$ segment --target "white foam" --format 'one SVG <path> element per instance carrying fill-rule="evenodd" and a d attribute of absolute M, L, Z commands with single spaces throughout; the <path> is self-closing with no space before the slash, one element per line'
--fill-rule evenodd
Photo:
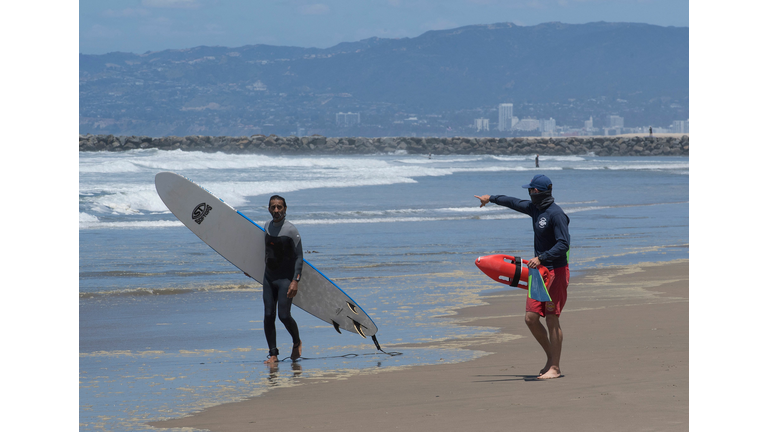
<path fill-rule="evenodd" d="M 87 206 L 91 212 L 99 214 L 141 215 L 147 212 L 164 213 L 168 212 L 167 207 L 164 205 L 154 189 L 154 185 L 149 186 L 122 187 L 111 187 L 108 193 L 104 192 L 98 195 L 90 195 L 81 196 L 80 200 L 82 204 Z"/>
<path fill-rule="evenodd" d="M 636 165 L 618 165 L 608 166 L 607 168 L 611 170 L 675 170 L 688 169 L 690 164 L 686 163 L 681 163 L 659 164 L 645 164 L 641 163 Z"/>
<path fill-rule="evenodd" d="M 439 208 L 434 211 L 446 212 L 467 213 L 471 213 L 494 212 L 498 211 L 509 210 L 503 206 L 491 205 L 487 205 L 484 207 L 479 207 L 479 200 L 477 200 L 478 205 L 470 207 L 459 207 Z"/>
<path fill-rule="evenodd" d="M 409 223 L 418 222 L 430 222 L 439 221 L 460 220 L 469 219 L 466 217 L 383 217 L 381 218 L 361 218 L 347 219 L 343 218 L 329 219 L 296 219 L 292 221 L 297 225 L 325 225 L 348 224 L 359 224 L 382 223 L 400 223 L 405 222 Z"/>
<path fill-rule="evenodd" d="M 422 154 L 392 158 L 380 156 L 291 156 L 235 155 L 219 153 L 149 150 L 109 153 L 80 153 L 80 211 L 95 217 L 101 215 L 121 215 L 128 218 L 150 214 L 169 214 L 168 210 L 154 190 L 154 175 L 161 171 L 173 171 L 188 177 L 230 205 L 236 208 L 248 203 L 253 197 L 318 188 L 349 188 L 361 186 L 379 186 L 416 183 L 420 177 L 448 176 L 457 173 L 486 172 L 529 172 L 537 169 L 530 164 L 531 156 L 457 156 L 425 158 Z M 567 169 L 595 170 L 600 169 L 623 170 L 668 170 L 676 174 L 687 175 L 689 164 L 676 158 L 667 164 L 664 159 L 641 160 L 629 159 L 590 159 L 580 156 L 540 156 L 540 160 L 556 161 L 559 166 L 546 166 L 547 172 Z M 429 211 L 444 217 L 444 213 L 480 216 L 489 215 L 486 211 L 498 211 L 493 207 L 470 206 L 433 209 L 396 209 L 360 211 L 345 213 L 308 215 L 308 219 L 340 218 L 354 220 L 416 216 L 436 216 L 422 212 Z M 95 222 L 86 220 L 80 224 L 90 225 Z"/>
<path fill-rule="evenodd" d="M 98 220 L 96 221 L 84 221 L 81 219 L 79 226 L 80 229 L 103 229 L 105 228 L 120 229 L 151 228 L 157 228 L 180 227 L 184 225 L 179 220 L 146 221 L 120 222 L 102 222 Z"/>
<path fill-rule="evenodd" d="M 462 163 L 475 162 L 484 159 L 480 157 L 475 157 L 460 159 L 442 159 L 438 157 L 434 157 L 431 159 L 402 159 L 396 160 L 396 162 L 410 164 L 434 164 L 457 163 Z"/>
<path fill-rule="evenodd" d="M 634 164 L 621 163 L 611 164 L 604 162 L 600 162 L 599 165 L 578 166 L 574 166 L 573 169 L 578 170 L 659 170 L 688 170 L 690 164 L 686 163 L 647 163 L 641 162 Z"/>
<path fill-rule="evenodd" d="M 92 160 L 85 161 L 81 158 L 79 166 L 79 173 L 117 173 L 138 172 L 142 170 L 142 168 L 127 160 L 90 161 Z"/>
<path fill-rule="evenodd" d="M 321 220 L 342 218 L 343 219 L 350 219 L 358 217 L 362 219 L 367 218 L 375 220 L 371 218 L 379 217 L 426 214 L 433 215 L 440 213 L 457 213 L 461 214 L 472 213 L 479 215 L 488 212 L 493 212 L 509 210 L 501 206 L 487 206 L 480 209 L 478 200 L 478 205 L 470 207 L 460 207 L 438 208 L 433 209 L 427 208 L 398 209 L 366 210 L 341 211 L 337 212 L 321 212 L 311 213 L 304 216 L 308 219 L 316 219 Z"/>
<path fill-rule="evenodd" d="M 517 172 L 530 171 L 540 171 L 540 168 L 536 168 L 531 166 L 486 166 L 482 167 L 478 167 L 456 168 L 452 169 L 452 173 L 467 172 L 502 172 L 513 171 Z M 562 167 L 556 167 L 547 167 L 547 171 L 559 171 L 563 169 Z"/>
<path fill-rule="evenodd" d="M 85 213 L 81 212 L 79 214 L 79 222 L 82 227 L 83 224 L 94 223 L 98 223 L 99 220 L 98 217 Z"/>
<path fill-rule="evenodd" d="M 584 161 L 587 159 L 582 156 L 561 156 L 539 155 L 540 162 L 551 161 L 573 162 Z M 521 156 L 492 156 L 492 158 L 501 161 L 531 161 L 535 160 L 536 156 L 534 153 L 533 155 Z"/>

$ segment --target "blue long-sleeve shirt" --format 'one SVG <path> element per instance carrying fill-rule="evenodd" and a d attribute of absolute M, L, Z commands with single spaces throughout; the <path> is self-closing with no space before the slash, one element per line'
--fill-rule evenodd
<path fill-rule="evenodd" d="M 569 218 L 557 204 L 553 203 L 544 210 L 540 210 L 530 201 L 502 195 L 494 195 L 490 197 L 490 202 L 501 205 L 531 216 L 533 224 L 535 253 L 543 265 L 550 269 L 564 266 L 568 264 L 568 253 L 570 246 L 570 237 L 568 228 Z"/>

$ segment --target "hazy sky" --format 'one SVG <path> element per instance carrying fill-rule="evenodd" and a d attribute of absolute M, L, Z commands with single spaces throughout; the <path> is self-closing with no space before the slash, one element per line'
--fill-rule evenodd
<path fill-rule="evenodd" d="M 427 31 L 447 29 L 468 25 L 507 22 L 528 26 L 545 22 L 584 23 L 597 21 L 646 23 L 667 26 L 689 26 L 689 8 L 687 0 L 288 0 L 276 1 L 254 0 L 80 0 L 79 5 L 79 53 L 98 54 L 115 51 L 139 53 L 169 49 L 188 48 L 202 45 L 236 47 L 255 44 L 326 48 L 342 42 L 352 42 L 371 37 L 394 38 L 415 37 Z"/>

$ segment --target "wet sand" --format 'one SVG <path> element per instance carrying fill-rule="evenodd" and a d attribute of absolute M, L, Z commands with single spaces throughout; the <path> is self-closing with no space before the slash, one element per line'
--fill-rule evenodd
<path fill-rule="evenodd" d="M 561 367 L 564 377 L 545 381 L 535 379 L 547 359 L 524 323 L 525 291 L 505 289 L 485 296 L 486 305 L 462 309 L 450 318 L 466 324 L 499 328 L 498 337 L 441 343 L 491 353 L 475 360 L 458 364 L 416 366 L 402 370 L 352 376 L 344 379 L 298 379 L 302 385 L 272 390 L 263 395 L 245 401 L 217 406 L 184 418 L 152 423 L 154 427 L 207 429 L 218 432 L 266 430 L 309 430 L 322 431 L 393 430 L 446 431 L 467 430 L 500 431 L 553 428 L 572 431 L 687 431 L 689 427 L 689 262 L 685 260 L 668 263 L 650 263 L 632 266 L 591 270 L 571 279 L 568 302 L 561 317 L 564 339 Z"/>

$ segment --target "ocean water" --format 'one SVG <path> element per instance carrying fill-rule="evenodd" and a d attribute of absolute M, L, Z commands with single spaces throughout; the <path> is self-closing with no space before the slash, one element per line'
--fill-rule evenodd
<path fill-rule="evenodd" d="M 477 256 L 504 252 L 528 258 L 533 256 L 531 218 L 494 204 L 481 208 L 474 195 L 501 194 L 524 197 L 527 192 L 521 186 L 539 172 L 553 179 L 555 199 L 571 218 L 571 272 L 609 265 L 688 258 L 689 161 L 687 157 L 645 157 L 541 156 L 538 170 L 532 156 L 431 156 L 399 154 L 364 156 L 273 156 L 146 150 L 119 153 L 79 153 L 80 430 L 136 431 L 151 430 L 144 422 L 182 416 L 209 406 L 256 396 L 274 387 L 295 385 L 296 377 L 325 379 L 411 365 L 462 362 L 484 354 L 462 348 L 460 340 L 471 337 L 499 338 L 493 329 L 455 325 L 449 317 L 458 308 L 482 303 L 481 293 L 506 288 L 484 276 L 473 264 Z M 379 327 L 378 338 L 385 352 L 377 351 L 371 341 L 352 333 L 337 334 L 330 326 L 294 307 L 304 345 L 304 358 L 295 364 L 285 360 L 272 369 L 263 364 L 267 351 L 262 325 L 261 287 L 204 244 L 168 211 L 154 190 L 154 174 L 169 170 L 188 177 L 259 223 L 268 220 L 267 199 L 276 192 L 287 198 L 288 218 L 300 230 L 306 259 L 332 279 L 368 313 Z M 278 341 L 282 359 L 290 353 L 290 337 L 278 321 Z M 458 340 L 447 348 L 436 344 L 449 339 Z M 523 310 L 524 291 L 518 290 Z"/>

